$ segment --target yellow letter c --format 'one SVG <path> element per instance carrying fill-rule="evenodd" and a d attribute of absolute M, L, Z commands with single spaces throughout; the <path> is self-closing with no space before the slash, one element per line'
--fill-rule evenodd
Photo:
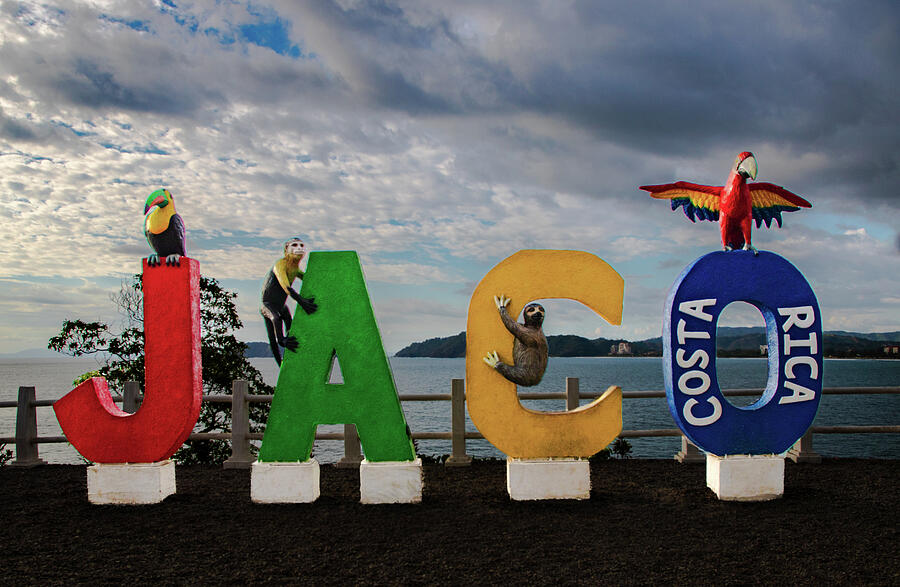
<path fill-rule="evenodd" d="M 471 297 L 467 318 L 466 353 L 466 391 L 469 415 L 483 436 L 509 457 L 520 458 L 589 457 L 603 449 L 622 431 L 621 388 L 610 386 L 603 395 L 589 404 L 568 412 L 543 412 L 528 409 L 519 402 L 516 386 L 482 361 L 483 355 L 496 348 L 512 348 L 513 338 L 499 318 L 493 296 L 503 294 L 510 298 L 509 314 L 514 317 L 532 300 L 553 298 L 570 299 L 581 302 L 612 324 L 621 324 L 625 280 L 600 257 L 585 252 L 558 250 L 522 250 L 501 262 L 485 275 Z"/>

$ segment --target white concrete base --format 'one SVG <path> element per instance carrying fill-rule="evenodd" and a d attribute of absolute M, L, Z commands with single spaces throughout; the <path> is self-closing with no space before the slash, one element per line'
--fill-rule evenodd
<path fill-rule="evenodd" d="M 251 466 L 251 501 L 255 503 L 308 503 L 313 502 L 320 496 L 320 474 L 319 463 L 312 457 L 309 461 L 299 462 L 254 462 Z"/>
<path fill-rule="evenodd" d="M 510 498 L 514 500 L 577 499 L 589 499 L 591 486 L 590 477 L 590 467 L 588 459 L 569 458 L 551 459 L 519 459 L 508 457 L 507 462 L 507 488 Z"/>
<path fill-rule="evenodd" d="M 765 501 L 782 497 L 784 490 L 784 457 L 780 455 L 729 455 L 722 457 L 707 453 L 706 477 L 708 487 L 714 491 L 720 500 L 733 501 Z"/>
<path fill-rule="evenodd" d="M 423 486 L 422 460 L 418 458 L 412 461 L 371 462 L 365 459 L 360 463 L 360 502 L 366 504 L 407 503 L 421 503 Z"/>
<path fill-rule="evenodd" d="M 89 501 L 94 504 L 111 504 L 134 505 L 159 503 L 168 496 L 176 493 L 175 466 L 172 460 L 150 463 L 101 463 L 92 465 L 87 468 L 87 488 Z"/>

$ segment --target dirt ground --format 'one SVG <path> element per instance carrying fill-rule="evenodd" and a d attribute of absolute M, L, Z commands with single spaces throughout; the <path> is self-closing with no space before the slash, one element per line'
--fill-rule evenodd
<path fill-rule="evenodd" d="M 177 494 L 153 506 L 93 506 L 86 499 L 86 468 L 72 465 L 47 465 L 28 470 L 0 468 L 0 542 L 2 546 L 0 585 L 126 584 L 447 584 L 737 584 L 900 585 L 900 460 L 834 459 L 815 465 L 786 464 L 784 498 L 764 503 L 720 502 L 705 486 L 705 467 L 660 460 L 603 461 L 592 464 L 592 495 L 589 501 L 512 502 L 506 494 L 504 461 L 477 462 L 461 469 L 426 464 L 424 501 L 417 505 L 360 505 L 358 471 L 322 466 L 321 498 L 313 504 L 261 505 L 249 501 L 250 471 L 196 466 L 177 468 Z"/>

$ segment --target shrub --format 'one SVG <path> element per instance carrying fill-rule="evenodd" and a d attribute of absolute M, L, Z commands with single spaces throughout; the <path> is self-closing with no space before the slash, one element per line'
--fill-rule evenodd
<path fill-rule="evenodd" d="M 612 453 L 618 458 L 623 459 L 631 458 L 632 445 L 624 437 L 617 437 L 615 441 L 612 443 L 611 448 Z"/>

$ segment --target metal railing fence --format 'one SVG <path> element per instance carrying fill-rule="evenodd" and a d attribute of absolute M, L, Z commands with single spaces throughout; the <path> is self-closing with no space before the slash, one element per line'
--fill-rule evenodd
<path fill-rule="evenodd" d="M 248 381 L 233 381 L 231 395 L 203 395 L 203 402 L 232 404 L 232 427 L 231 431 L 191 434 L 189 440 L 231 440 L 231 456 L 224 463 L 225 468 L 248 468 L 255 459 L 250 442 L 262 439 L 263 434 L 251 432 L 249 403 L 271 403 L 273 395 L 251 394 Z M 15 437 L 0 437 L 0 445 L 15 443 L 17 457 L 10 464 L 14 466 L 33 466 L 45 463 L 39 456 L 38 445 L 44 443 L 66 443 L 66 436 L 38 436 L 36 408 L 52 406 L 55 400 L 37 400 L 35 387 L 19 387 L 18 400 L 0 402 L 0 408 L 17 408 Z M 412 432 L 413 440 L 451 440 L 451 451 L 444 464 L 448 466 L 468 465 L 472 458 L 466 451 L 466 440 L 485 439 L 481 433 L 466 431 L 465 385 L 463 379 L 451 379 L 450 393 L 428 394 L 420 393 L 398 394 L 401 402 L 424 401 L 450 401 L 451 430 L 444 432 Z M 844 426 L 813 426 L 789 452 L 787 456 L 796 462 L 820 462 L 822 457 L 813 451 L 813 434 L 900 433 L 900 425 Z M 704 461 L 704 455 L 682 435 L 678 428 L 623 430 L 619 436 L 627 438 L 662 437 L 681 437 L 683 447 L 673 458 L 684 463 Z M 344 456 L 336 465 L 340 467 L 357 467 L 363 458 L 355 425 L 346 424 L 343 432 L 317 432 L 316 440 L 344 440 Z M 603 394 L 598 392 L 580 393 L 578 378 L 566 378 L 565 392 L 518 392 L 520 400 L 566 399 L 566 410 L 576 409 L 582 399 L 592 400 Z M 900 394 L 900 387 L 834 387 L 823 389 L 823 394 L 840 395 L 881 394 Z M 124 411 L 135 413 L 142 398 L 138 382 L 126 382 L 123 396 L 113 396 L 114 401 L 121 402 Z M 623 399 L 666 398 L 665 392 L 660 390 L 623 391 Z M 732 389 L 723 391 L 724 396 L 760 396 L 760 389 Z"/>

